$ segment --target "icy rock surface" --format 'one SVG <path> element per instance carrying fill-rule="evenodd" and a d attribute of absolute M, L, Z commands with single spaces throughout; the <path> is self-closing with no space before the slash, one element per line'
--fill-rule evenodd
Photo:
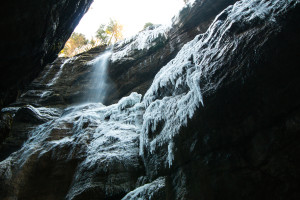
<path fill-rule="evenodd" d="M 57 118 L 60 116 L 61 112 L 59 109 L 53 108 L 46 108 L 44 107 L 36 108 L 30 105 L 26 105 L 18 109 L 16 113 L 15 120 L 18 120 L 28 122 L 35 124 L 41 124 L 46 122 Z"/>
<path fill-rule="evenodd" d="M 137 188 L 126 195 L 122 200 L 154 200 L 165 199 L 165 177 L 160 177 L 153 181 L 154 182 L 149 183 Z"/>
<path fill-rule="evenodd" d="M 129 96 L 121 99 L 119 104 L 115 104 L 107 107 L 99 103 L 93 103 L 70 107 L 64 110 L 60 118 L 54 119 L 38 126 L 31 132 L 29 138 L 20 150 L 14 153 L 4 161 L 0 162 L 0 173 L 1 177 L 7 180 L 7 184 L 13 183 L 17 179 L 22 179 L 22 170 L 27 170 L 32 167 L 30 163 L 38 162 L 50 154 L 52 159 L 75 160 L 79 161 L 70 189 L 66 199 L 73 199 L 83 194 L 88 190 L 93 190 L 101 192 L 107 197 L 118 194 L 125 194 L 133 189 L 136 180 L 133 176 L 137 176 L 140 169 L 140 162 L 138 158 L 138 131 L 141 126 L 141 120 L 144 109 L 143 104 L 140 103 L 141 99 L 141 95 L 134 93 Z M 44 117 L 47 114 L 46 107 L 34 110 L 38 117 L 42 112 Z M 14 190 L 21 190 L 23 189 L 18 187 Z M 104 180 L 97 177 L 105 177 Z M 15 191 L 14 194 L 19 193 Z"/>
<path fill-rule="evenodd" d="M 165 25 L 155 25 L 149 27 L 132 37 L 126 39 L 116 44 L 114 48 L 119 50 L 116 52 L 112 54 L 111 60 L 114 62 L 128 56 L 132 56 L 135 52 L 137 50 L 142 50 L 146 49 L 147 50 L 156 45 L 156 41 L 160 38 L 162 38 L 166 39 L 167 37 L 167 32 L 169 31 L 170 27 Z"/>
<path fill-rule="evenodd" d="M 23 171 L 27 171 L 40 162 L 45 169 L 50 160 L 75 161 L 79 163 L 71 167 L 76 171 L 71 178 L 71 183 L 67 187 L 67 199 L 88 199 L 88 195 L 99 197 L 116 197 L 126 199 L 159 199 L 163 196 L 165 185 L 165 178 L 156 178 L 168 174 L 168 188 L 182 190 L 178 185 L 184 187 L 202 181 L 203 186 L 214 188 L 217 184 L 207 183 L 208 177 L 214 183 L 216 173 L 221 171 L 213 171 L 211 176 L 202 173 L 203 165 L 209 162 L 205 157 L 189 169 L 193 163 L 184 163 L 186 170 L 191 173 L 190 177 L 197 173 L 191 183 L 186 181 L 184 172 L 174 177 L 174 172 L 182 167 L 167 169 L 178 162 L 176 148 L 181 148 L 175 138 L 179 134 L 182 127 L 188 125 L 188 120 L 193 117 L 197 109 L 206 105 L 205 98 L 208 92 L 213 93 L 222 84 L 230 82 L 235 76 L 229 77 L 218 74 L 217 70 L 226 71 L 228 66 L 232 68 L 232 65 L 220 65 L 234 59 L 234 63 L 243 62 L 235 50 L 242 46 L 247 46 L 258 36 L 257 31 L 265 30 L 261 27 L 267 26 L 266 30 L 277 30 L 277 15 L 284 13 L 300 1 L 293 0 L 288 1 L 282 0 L 261 1 L 257 0 L 249 1 L 243 0 L 228 8 L 218 15 L 206 33 L 197 36 L 183 47 L 176 57 L 159 71 L 141 103 L 141 95 L 134 93 L 127 97 L 122 98 L 118 103 L 107 107 L 98 103 L 93 103 L 70 107 L 64 110 L 60 117 L 46 118 L 46 123 L 40 125 L 32 131 L 29 140 L 24 144 L 23 148 L 0 163 L 0 176 L 5 179 L 4 183 L 8 185 L 14 183 L 8 192 L 13 191 L 17 193 L 22 190 Z M 119 44 L 118 49 L 125 48 L 114 55 L 116 60 L 132 55 L 136 49 L 149 49 L 158 37 L 165 35 L 165 30 L 149 30 L 145 30 L 145 34 Z M 139 140 L 140 142 L 140 153 L 146 166 L 147 181 L 153 181 L 135 189 L 136 180 L 145 174 L 141 173 L 138 154 Z M 29 107 L 25 109 L 33 116 L 47 116 L 48 110 L 38 109 Z M 187 148 L 189 153 L 195 148 L 196 140 Z M 154 173 L 164 167 L 163 174 Z M 217 183 L 225 188 L 222 179 Z M 200 193 L 196 185 L 194 193 Z M 250 55 L 256 59 L 256 52 Z M 255 50 L 260 48 L 255 42 Z M 248 75 L 240 75 L 241 80 Z M 235 182 L 230 180 L 229 185 Z M 253 35 L 251 33 L 256 37 L 248 39 Z M 263 40 L 258 44 L 264 44 Z M 11 199 L 15 199 L 12 193 Z M 231 155 L 226 154 L 226 158 Z M 180 159 L 184 159 L 184 154 Z"/>
<path fill-rule="evenodd" d="M 172 60 L 157 73 L 150 88 L 146 93 L 143 100 L 145 104 L 146 108 L 140 141 L 141 142 L 140 153 L 143 157 L 145 149 L 153 153 L 161 146 L 166 145 L 169 152 L 165 156 L 165 165 L 171 166 L 174 158 L 174 148 L 173 141 L 174 135 L 178 134 L 181 127 L 187 125 L 188 119 L 192 118 L 196 109 L 200 106 L 205 106 L 205 100 L 203 100 L 200 84 L 203 78 L 202 73 L 217 68 L 218 63 L 222 63 L 222 59 L 225 59 L 227 54 L 234 50 L 242 42 L 230 38 L 231 32 L 240 32 L 240 34 L 258 24 L 266 22 L 275 24 L 277 15 L 285 12 L 290 7 L 294 5 L 300 1 L 290 1 L 280 0 L 266 1 L 254 0 L 252 1 L 244 0 L 238 2 L 232 6 L 230 6 L 218 15 L 206 33 L 198 35 L 191 41 L 184 45 L 176 57 Z"/>

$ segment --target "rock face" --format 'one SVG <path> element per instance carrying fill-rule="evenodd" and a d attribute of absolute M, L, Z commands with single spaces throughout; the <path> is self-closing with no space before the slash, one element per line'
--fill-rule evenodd
<path fill-rule="evenodd" d="M 300 71 L 296 66 L 299 61 L 299 26 L 297 22 L 299 18 L 299 1 L 276 1 L 240 1 L 224 10 L 215 20 L 206 33 L 199 35 L 193 40 L 185 45 L 173 60 L 160 70 L 144 97 L 146 108 L 141 140 L 142 147 L 141 152 L 144 157 L 147 175 L 153 180 L 160 176 L 167 176 L 166 186 L 171 199 L 299 199 L 299 184 L 297 180 L 299 176 L 299 148 L 297 144 L 299 140 L 299 91 L 300 83 L 297 75 Z"/>
<path fill-rule="evenodd" d="M 144 94 L 151 84 L 156 73 L 172 59 L 173 59 L 184 44 L 194 38 L 197 34 L 205 32 L 217 14 L 228 6 L 233 4 L 237 0 L 219 0 L 217 1 L 205 0 L 196 1 L 192 7 L 188 6 L 181 10 L 178 16 L 173 18 L 173 24 L 171 27 L 165 26 L 161 26 L 153 30 L 154 27 L 150 28 L 138 35 L 121 42 L 114 47 L 115 54 L 112 58 L 113 62 L 109 68 L 108 71 L 110 79 L 114 82 L 115 89 L 107 96 L 106 103 L 116 102 L 122 97 L 129 94 L 134 91 Z"/>
<path fill-rule="evenodd" d="M 29 138 L 22 148 L 1 163 L 0 172 L 0 198 L 3 199 L 78 199 L 98 199 L 102 197 L 106 199 L 120 199 L 127 193 L 134 189 L 139 176 L 143 175 L 143 168 L 138 154 L 139 150 L 139 146 L 137 130 L 142 125 L 138 123 L 143 113 L 143 104 L 140 103 L 141 96 L 134 92 L 131 96 L 121 99 L 119 103 L 111 106 L 106 107 L 99 103 L 93 103 L 70 107 L 62 111 L 57 109 L 55 113 L 52 108 L 20 108 L 14 118 L 23 119 L 24 124 L 27 115 L 33 115 L 30 113 L 35 113 L 35 118 L 31 118 L 30 124 L 41 124 L 32 128 L 30 132 Z M 41 119 L 49 121 L 45 123 L 41 123 Z M 52 118 L 51 122 L 48 118 Z"/>
<path fill-rule="evenodd" d="M 300 95 L 299 64 L 300 28 L 300 0 L 270 0 L 266 1 L 254 0 L 241 0 L 216 14 L 213 21 L 207 22 L 214 16 L 191 7 L 185 8 L 171 29 L 161 26 L 151 28 L 130 39 L 124 41 L 116 46 L 112 55 L 109 71 L 114 87 L 110 89 L 106 106 L 100 103 L 82 103 L 80 97 L 84 96 L 90 85 L 88 76 L 92 71 L 91 65 L 104 51 L 105 47 L 100 47 L 67 60 L 58 59 L 35 79 L 17 101 L 1 111 L 2 143 L 0 169 L 0 199 L 7 199 L 154 199 L 279 199 L 299 199 L 299 169 Z M 182 30 L 177 32 L 179 38 L 187 33 L 196 34 L 191 40 L 177 41 L 173 56 L 165 45 L 170 44 L 170 30 Z M 204 20 L 205 31 L 197 30 L 195 21 L 200 15 Z M 143 97 L 135 92 L 118 100 L 116 104 L 109 105 L 123 94 L 135 90 L 144 93 Z M 192 4 L 197 7 L 212 5 L 207 1 L 199 0 Z M 150 78 L 146 80 L 146 74 L 157 73 L 148 89 Z M 157 52 L 163 52 L 164 47 L 167 53 L 161 55 L 162 60 L 158 61 Z M 144 78 L 135 80 L 133 71 Z M 213 10 L 225 1 L 214 1 L 216 5 Z M 131 85 L 131 80 L 138 85 Z"/>
<path fill-rule="evenodd" d="M 91 86 L 91 79 L 94 69 L 92 62 L 94 60 L 105 51 L 106 47 L 103 46 L 94 48 L 87 52 L 72 58 L 58 58 L 52 63 L 46 66 L 42 72 L 32 83 L 27 86 L 27 90 L 8 108 L 2 111 L 0 124 L 1 126 L 0 132 L 1 137 L 0 150 L 0 160 L 2 160 L 21 147 L 24 141 L 28 139 L 29 131 L 33 129 L 36 125 L 47 121 L 48 118 L 51 119 L 52 112 L 49 118 L 41 116 L 44 110 L 39 107 L 51 107 L 59 110 L 71 105 L 71 104 L 86 103 L 83 98 L 86 98 Z M 37 113 L 34 111 L 37 111 L 31 106 L 38 107 Z M 15 116 L 13 121 L 11 116 Z"/>
<path fill-rule="evenodd" d="M 92 62 L 100 55 L 105 51 L 106 47 L 101 45 L 100 47 L 96 47 L 86 52 L 71 58 L 57 58 L 54 62 L 49 64 L 45 68 L 36 79 L 27 86 L 26 91 L 10 106 L 22 106 L 28 104 L 35 106 L 48 106 L 65 107 L 72 104 L 77 103 L 82 103 L 84 98 L 86 97 L 88 91 L 91 86 L 91 81 L 92 75 L 95 70 Z"/>
<path fill-rule="evenodd" d="M 92 2 L 92 0 L 67 0 L 59 1 L 35 0 L 29 1 L 10 0 L 1 3 L 1 12 L 0 23 L 2 28 L 1 35 L 2 40 L 0 46 L 1 55 L 0 64 L 1 68 L 0 79 L 0 108 L 15 100 L 17 96 L 24 88 L 28 84 L 40 73 L 45 65 L 51 62 L 55 59 L 83 15 L 87 10 Z"/>

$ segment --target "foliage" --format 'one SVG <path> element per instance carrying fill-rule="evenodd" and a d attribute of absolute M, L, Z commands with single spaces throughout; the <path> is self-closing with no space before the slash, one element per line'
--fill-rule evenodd
<path fill-rule="evenodd" d="M 90 43 L 93 48 L 96 44 L 96 42 L 93 37 L 92 38 L 89 43 L 89 45 Z"/>
<path fill-rule="evenodd" d="M 107 30 L 106 30 L 109 35 L 111 35 L 111 37 L 108 43 L 109 45 L 113 37 L 115 41 L 116 42 L 121 39 L 123 38 L 122 32 L 123 28 L 124 27 L 115 20 L 110 19 L 110 21 L 107 27 Z"/>
<path fill-rule="evenodd" d="M 122 32 L 123 26 L 120 24 L 115 20 L 110 19 L 109 23 L 107 25 L 103 24 L 100 25 L 96 33 L 96 39 L 92 38 L 91 41 L 88 41 L 83 34 L 74 32 L 66 43 L 63 49 L 60 53 L 60 55 L 68 57 L 71 57 L 79 53 L 81 53 L 87 51 L 92 48 L 99 45 L 109 45 L 123 38 Z"/>
<path fill-rule="evenodd" d="M 68 40 L 65 45 L 63 49 L 60 53 L 61 54 L 68 57 L 73 56 L 76 49 L 80 48 L 88 44 L 88 41 L 83 34 L 74 32 Z"/>
<path fill-rule="evenodd" d="M 106 26 L 103 24 L 101 24 L 96 33 L 96 39 L 97 37 L 100 41 L 100 44 L 107 44 L 108 40 L 108 36 L 109 37 L 106 31 Z"/>
<path fill-rule="evenodd" d="M 143 28 L 144 31 L 147 27 L 153 26 L 153 23 L 149 22 L 145 23 L 145 24 Z"/>
<path fill-rule="evenodd" d="M 96 37 L 100 40 L 100 44 L 104 44 L 109 45 L 113 42 L 117 42 L 119 40 L 123 38 L 122 32 L 123 28 L 124 27 L 115 20 L 111 19 L 110 18 L 110 22 L 107 25 L 101 24 L 96 33 Z"/>

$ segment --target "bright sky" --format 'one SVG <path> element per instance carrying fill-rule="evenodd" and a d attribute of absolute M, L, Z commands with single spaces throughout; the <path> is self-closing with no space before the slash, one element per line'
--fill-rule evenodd
<path fill-rule="evenodd" d="M 154 24 L 169 24 L 173 16 L 177 14 L 180 9 L 184 6 L 184 0 L 94 0 L 94 2 L 91 6 L 89 10 L 81 20 L 78 26 L 76 27 L 75 32 L 83 33 L 89 39 L 94 36 L 100 24 L 107 24 L 110 18 L 114 19 L 120 22 L 123 26 L 123 33 L 124 37 L 128 37 L 133 35 L 142 30 L 145 23 L 150 22 Z"/>

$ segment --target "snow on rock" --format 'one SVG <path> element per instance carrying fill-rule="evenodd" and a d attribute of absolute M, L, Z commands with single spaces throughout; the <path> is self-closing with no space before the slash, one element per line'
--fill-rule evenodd
<path fill-rule="evenodd" d="M 142 97 L 142 95 L 140 94 L 135 93 L 137 92 L 133 92 L 129 97 L 125 97 L 121 99 L 118 103 L 118 106 L 119 110 L 122 110 L 126 108 L 131 107 L 140 102 Z"/>
<path fill-rule="evenodd" d="M 59 117 L 61 113 L 60 109 L 52 108 L 46 108 L 44 107 L 36 108 L 30 105 L 26 105 L 18 109 L 15 115 L 14 121 L 22 121 L 31 123 L 36 124 L 41 124 L 51 120 L 55 119 Z"/>
<path fill-rule="evenodd" d="M 184 45 L 176 57 L 172 60 L 157 73 L 151 86 L 145 95 L 143 101 L 145 104 L 146 108 L 140 141 L 140 155 L 144 156 L 144 149 L 154 152 L 158 146 L 167 145 L 168 151 L 165 164 L 172 165 L 172 160 L 174 159 L 173 140 L 174 135 L 178 134 L 181 127 L 187 125 L 187 120 L 193 116 L 196 109 L 200 106 L 204 106 L 205 103 L 202 97 L 200 83 L 203 70 L 214 69 L 216 64 L 222 62 L 221 59 L 224 59 L 224 54 L 235 45 L 237 45 L 238 41 L 230 43 L 227 42 L 230 36 L 230 32 L 238 30 L 242 32 L 246 28 L 251 28 L 251 24 L 256 24 L 260 19 L 262 23 L 266 21 L 271 23 L 276 21 L 275 15 L 285 11 L 287 7 L 294 5 L 297 1 L 289 1 L 289 4 L 284 0 L 278 0 L 266 1 L 254 0 L 252 1 L 244 0 L 238 2 L 232 6 L 230 6 L 217 16 L 206 33 L 198 35 L 191 41 Z"/>
<path fill-rule="evenodd" d="M 160 177 L 153 181 L 154 182 L 149 183 L 137 188 L 129 193 L 124 197 L 123 196 L 122 200 L 148 200 L 165 199 L 164 195 L 165 181 L 165 177 Z"/>
<path fill-rule="evenodd" d="M 74 175 L 72 184 L 66 199 L 72 199 L 90 189 L 95 188 L 104 192 L 107 196 L 114 195 L 119 192 L 124 194 L 130 191 L 130 190 L 136 182 L 131 180 L 129 174 L 139 170 L 140 166 L 138 158 L 138 134 L 141 127 L 142 117 L 144 110 L 143 104 L 140 103 L 141 95 L 133 92 L 131 95 L 120 100 L 119 104 L 115 104 L 106 107 L 100 103 L 91 103 L 69 107 L 62 112 L 61 116 L 38 126 L 31 132 L 29 138 L 20 150 L 14 153 L 4 161 L 0 162 L 0 173 L 5 175 L 9 183 L 14 178 L 18 179 L 18 173 L 25 169 L 28 163 L 37 162 L 45 156 L 50 153 L 53 159 L 74 160 L 81 160 Z M 45 116 L 52 111 L 45 108 L 34 109 L 30 107 L 38 116 Z M 96 180 L 100 176 L 106 176 L 105 180 Z"/>
<path fill-rule="evenodd" d="M 114 62 L 123 58 L 134 54 L 136 50 L 150 49 L 152 47 L 156 45 L 156 40 L 160 38 L 167 38 L 167 34 L 170 28 L 169 26 L 163 25 L 153 25 L 155 26 L 151 26 L 140 32 L 136 35 L 132 37 L 126 39 L 120 42 L 115 45 L 114 49 L 118 49 L 117 51 L 112 54 L 111 60 Z"/>
<path fill-rule="evenodd" d="M 73 184 L 67 197 L 68 199 L 72 199 L 76 196 L 93 187 L 99 187 L 105 192 L 107 196 L 110 196 L 112 192 L 127 192 L 128 188 L 130 188 L 129 180 L 125 179 L 118 175 L 115 176 L 114 173 L 119 172 L 136 170 L 139 168 L 138 153 L 138 131 L 141 126 L 141 120 L 143 112 L 143 108 L 140 102 L 141 96 L 136 93 L 132 93 L 131 95 L 120 100 L 119 103 L 107 107 L 103 106 L 96 108 L 96 113 L 101 116 L 99 120 L 94 126 L 98 127 L 94 131 L 93 135 L 90 136 L 90 141 L 88 146 L 85 160 L 80 164 L 74 178 Z M 93 177 L 97 175 L 99 176 L 104 174 L 110 174 L 107 178 L 106 183 L 93 181 Z M 81 121 L 79 128 L 84 124 L 87 117 L 77 119 Z M 94 169 L 93 173 L 89 172 Z"/>
<path fill-rule="evenodd" d="M 20 107 L 4 107 L 6 108 L 2 108 L 0 112 L 3 113 L 8 113 L 6 112 L 10 113 L 13 113 L 13 115 L 17 112 Z"/>

